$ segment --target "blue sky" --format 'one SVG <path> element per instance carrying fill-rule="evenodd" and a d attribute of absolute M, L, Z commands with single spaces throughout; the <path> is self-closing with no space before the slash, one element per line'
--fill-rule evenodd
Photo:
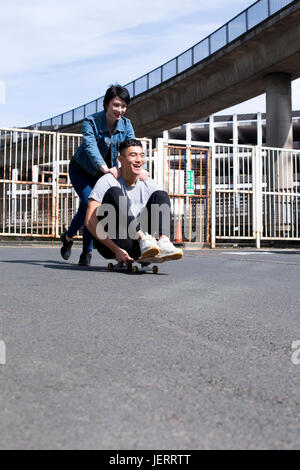
<path fill-rule="evenodd" d="M 52 0 L 48 3 L 37 0 L 12 0 L 8 2 L 0 0 L 2 4 L 0 22 L 0 39 L 2 46 L 0 65 L 0 102 L 5 84 L 5 104 L 0 104 L 0 126 L 15 126 L 22 127 L 51 117 L 102 96 L 109 85 L 116 82 L 125 84 L 158 66 L 182 52 L 206 36 L 254 2 L 247 0 L 150 0 L 110 0 L 106 2 L 99 0 Z M 263 96 L 230 109 L 237 112 L 253 112 L 265 110 L 265 100 Z M 293 109 L 300 109 L 300 84 L 298 80 L 293 83 Z"/>

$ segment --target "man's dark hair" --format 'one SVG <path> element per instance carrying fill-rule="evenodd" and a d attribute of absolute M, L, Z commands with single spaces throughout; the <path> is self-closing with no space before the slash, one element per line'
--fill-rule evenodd
<path fill-rule="evenodd" d="M 141 141 L 136 139 L 128 139 L 126 140 L 120 144 L 119 148 L 119 152 L 122 153 L 122 151 L 129 148 L 129 147 L 136 146 L 143 147 Z"/>
<path fill-rule="evenodd" d="M 130 95 L 128 91 L 125 87 L 123 87 L 120 85 L 111 85 L 107 90 L 104 97 L 103 104 L 104 109 L 106 110 L 109 103 L 113 98 L 118 97 L 125 101 L 125 102 L 128 107 L 130 100 Z"/>

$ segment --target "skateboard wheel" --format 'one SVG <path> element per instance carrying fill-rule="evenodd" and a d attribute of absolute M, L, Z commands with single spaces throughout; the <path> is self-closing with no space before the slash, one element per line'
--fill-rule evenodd
<path fill-rule="evenodd" d="M 158 266 L 154 266 L 153 265 L 152 270 L 154 274 L 158 273 Z"/>
<path fill-rule="evenodd" d="M 107 267 L 108 271 L 112 271 L 113 269 L 113 263 L 109 263 Z"/>
<path fill-rule="evenodd" d="M 133 273 L 137 273 L 138 271 L 138 267 L 136 266 L 132 266 L 131 271 Z"/>

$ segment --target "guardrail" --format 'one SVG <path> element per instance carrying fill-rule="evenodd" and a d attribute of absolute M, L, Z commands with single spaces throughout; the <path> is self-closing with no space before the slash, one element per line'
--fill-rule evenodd
<path fill-rule="evenodd" d="M 207 142 L 157 139 L 156 148 L 152 150 L 152 140 L 142 139 L 148 171 L 157 184 L 168 193 L 171 200 L 172 217 L 171 236 L 173 240 L 210 243 L 214 247 L 219 241 L 250 240 L 258 247 L 262 241 L 271 240 L 300 241 L 300 150 L 279 149 L 257 146 L 219 143 L 211 144 Z M 69 224 L 79 205 L 79 200 L 73 189 L 68 176 L 68 162 L 82 139 L 83 135 L 20 129 L 0 129 L 0 237 L 21 237 L 58 238 Z"/>
<path fill-rule="evenodd" d="M 125 85 L 129 92 L 131 97 L 135 97 L 162 83 L 163 83 L 205 59 L 241 36 L 279 11 L 294 3 L 299 0 L 258 0 L 253 4 L 232 19 L 217 30 L 181 54 L 146 74 Z M 103 109 L 103 100 L 103 96 L 88 103 L 56 116 L 27 127 L 47 130 L 73 124 L 82 120 L 87 116 Z"/>
<path fill-rule="evenodd" d="M 57 238 L 68 227 L 79 206 L 79 199 L 73 188 L 69 178 L 68 171 L 69 161 L 82 140 L 82 134 L 65 133 L 24 129 L 0 128 L 0 237 Z M 141 139 L 146 157 L 147 169 L 152 177 L 154 170 L 154 163 L 152 147 L 152 141 L 148 139 Z"/>
<path fill-rule="evenodd" d="M 169 192 L 169 196 L 175 198 L 173 205 L 173 213 L 180 226 L 185 241 L 210 241 L 211 247 L 215 247 L 218 242 L 238 242 L 246 239 L 260 248 L 262 242 L 279 240 L 293 242 L 300 242 L 300 150 L 276 148 L 248 145 L 236 145 L 221 143 L 210 144 L 206 142 L 169 139 L 157 139 L 157 182 L 161 187 Z M 189 198 L 193 198 L 192 212 Z M 200 209 L 202 201 L 202 210 L 197 211 L 197 202 Z M 211 168 L 207 172 L 207 165 Z M 192 232 L 192 237 L 188 234 Z"/>

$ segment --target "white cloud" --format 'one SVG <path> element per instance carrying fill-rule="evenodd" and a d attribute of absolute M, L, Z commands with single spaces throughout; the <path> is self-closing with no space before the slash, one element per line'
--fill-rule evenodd
<path fill-rule="evenodd" d="M 4 82 L 0 80 L 0 105 L 3 104 L 5 104 L 5 84 Z"/>
<path fill-rule="evenodd" d="M 154 0 L 150 1 L 130 0 L 126 2 L 118 0 L 111 0 L 107 2 L 101 2 L 97 0 L 86 0 L 82 2 L 75 2 L 71 0 L 53 0 L 49 2 L 16 0 L 2 7 L 0 21 L 0 43 L 8 45 L 1 50 L 1 62 L 7 75 L 30 70 L 35 70 L 55 64 L 63 64 L 99 56 L 115 48 L 125 48 L 134 44 L 134 29 L 143 25 L 166 21 L 174 25 L 184 15 L 198 11 L 201 23 L 201 12 L 218 9 L 224 5 L 244 3 L 237 0 L 220 0 L 216 2 L 199 2 L 199 0 Z M 199 30 L 208 34 L 212 30 L 202 24 Z"/>

